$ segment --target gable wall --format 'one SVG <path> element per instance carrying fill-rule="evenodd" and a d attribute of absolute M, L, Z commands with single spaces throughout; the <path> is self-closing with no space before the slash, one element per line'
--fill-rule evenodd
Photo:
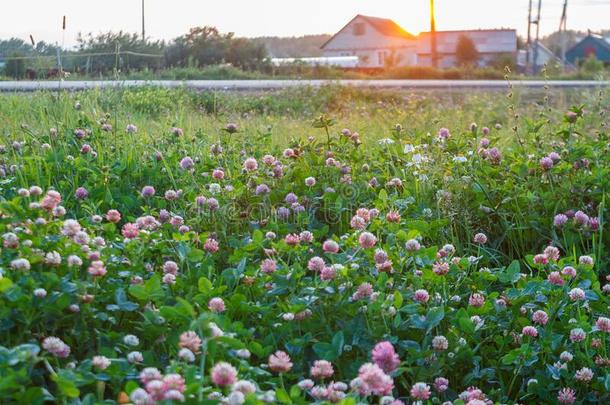
<path fill-rule="evenodd" d="M 360 58 L 359 67 L 366 68 L 380 68 L 385 66 L 383 60 L 385 56 L 394 55 L 397 57 L 399 66 L 406 66 L 416 64 L 415 50 L 417 41 L 398 37 L 392 37 L 386 36 L 378 31 L 363 18 L 359 16 L 352 21 L 338 33 L 324 46 L 323 50 L 324 56 L 357 56 Z M 364 35 L 355 35 L 354 30 L 354 26 L 359 23 L 364 23 Z"/>

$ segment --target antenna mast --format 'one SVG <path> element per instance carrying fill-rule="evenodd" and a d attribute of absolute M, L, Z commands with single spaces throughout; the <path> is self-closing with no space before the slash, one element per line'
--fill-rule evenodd
<path fill-rule="evenodd" d="M 537 68 L 538 68 L 537 64 L 539 40 L 540 19 L 541 15 L 541 6 L 542 0 L 538 0 L 538 6 L 536 24 L 536 34 L 535 45 L 533 53 L 533 70 L 534 74 L 537 73 Z"/>
<path fill-rule="evenodd" d="M 145 41 L 145 0 L 142 0 L 141 3 L 142 24 L 142 40 Z"/>
<path fill-rule="evenodd" d="M 566 66 L 566 58 L 567 36 L 567 8 L 568 0 L 564 0 L 563 9 L 559 27 L 560 34 L 561 48 L 561 60 L 564 70 Z"/>
<path fill-rule="evenodd" d="M 529 74 L 530 70 L 530 64 L 531 42 L 531 29 L 532 21 L 531 17 L 532 7 L 532 0 L 529 0 L 528 15 L 527 33 L 526 52 L 526 57 L 525 70 L 526 74 Z"/>

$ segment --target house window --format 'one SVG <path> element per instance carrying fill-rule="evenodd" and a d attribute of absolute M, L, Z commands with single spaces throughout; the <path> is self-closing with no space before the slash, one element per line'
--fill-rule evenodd
<path fill-rule="evenodd" d="M 380 65 L 384 65 L 385 63 L 385 52 L 380 51 L 379 53 L 378 51 L 378 64 Z"/>
<path fill-rule="evenodd" d="M 356 36 L 361 36 L 365 34 L 365 24 L 360 22 L 361 23 L 355 23 L 353 27 L 353 34 Z"/>

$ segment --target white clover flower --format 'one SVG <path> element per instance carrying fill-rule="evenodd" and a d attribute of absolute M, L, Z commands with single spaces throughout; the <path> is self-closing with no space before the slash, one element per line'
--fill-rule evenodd
<path fill-rule="evenodd" d="M 222 403 L 224 404 L 231 405 L 240 405 L 244 403 L 245 401 L 245 397 L 243 393 L 239 391 L 234 391 L 224 399 Z"/>
<path fill-rule="evenodd" d="M 10 266 L 12 269 L 19 270 L 30 270 L 30 263 L 27 259 L 23 258 L 19 258 L 21 259 L 16 259 L 12 261 L 11 260 Z"/>
<path fill-rule="evenodd" d="M 217 183 L 210 183 L 209 185 L 209 189 L 210 193 L 214 195 L 218 194 L 222 191 L 222 187 Z"/>
<path fill-rule="evenodd" d="M 412 156 L 412 162 L 416 164 L 419 164 L 425 161 L 426 159 L 424 155 L 417 153 Z"/>
<path fill-rule="evenodd" d="M 178 356 L 181 359 L 186 362 L 191 363 L 195 361 L 195 357 L 194 353 L 190 350 L 186 348 L 184 348 L 179 351 Z"/>
<path fill-rule="evenodd" d="M 124 336 L 123 341 L 126 345 L 131 346 L 138 346 L 140 342 L 137 336 L 129 334 L 129 335 Z"/>
<path fill-rule="evenodd" d="M 144 361 L 143 356 L 141 352 L 137 351 L 133 351 L 133 352 L 128 353 L 127 358 L 128 362 L 132 364 L 136 363 L 140 363 Z"/>
<path fill-rule="evenodd" d="M 251 355 L 250 351 L 246 349 L 240 349 L 236 351 L 236 355 L 240 358 L 245 359 L 249 359 Z"/>

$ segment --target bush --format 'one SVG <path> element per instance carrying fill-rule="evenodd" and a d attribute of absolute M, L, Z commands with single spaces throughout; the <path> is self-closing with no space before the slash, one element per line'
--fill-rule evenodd
<path fill-rule="evenodd" d="M 598 60 L 595 55 L 591 55 L 587 57 L 581 65 L 581 68 L 583 72 L 591 74 L 595 74 L 604 71 L 604 63 Z"/>

